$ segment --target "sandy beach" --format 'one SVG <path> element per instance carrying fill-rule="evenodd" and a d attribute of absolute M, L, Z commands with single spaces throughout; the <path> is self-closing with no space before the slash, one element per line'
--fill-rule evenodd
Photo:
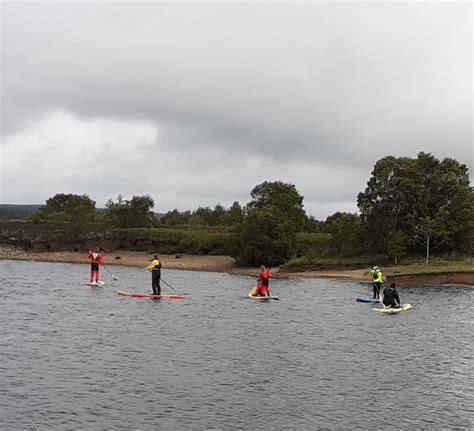
<path fill-rule="evenodd" d="M 164 272 L 166 269 L 217 272 L 255 276 L 260 272 L 258 267 L 237 267 L 233 258 L 229 256 L 170 255 L 163 254 L 158 256 L 162 263 Z M 395 273 L 400 269 L 396 267 L 381 267 L 385 277 L 395 282 L 405 284 L 421 284 L 474 286 L 474 273 L 462 273 L 405 275 L 400 276 Z M 51 262 L 61 262 L 87 264 L 86 254 L 78 252 L 26 252 L 17 248 L 2 245 L 0 249 L 0 259 Z M 282 272 L 279 268 L 271 268 L 271 272 L 274 277 L 297 277 L 342 279 L 361 282 L 368 282 L 372 281 L 366 269 L 336 269 Z M 145 252 L 122 250 L 115 250 L 109 253 L 103 253 L 104 265 L 118 265 L 132 267 L 145 268 L 154 257 L 150 254 Z"/>

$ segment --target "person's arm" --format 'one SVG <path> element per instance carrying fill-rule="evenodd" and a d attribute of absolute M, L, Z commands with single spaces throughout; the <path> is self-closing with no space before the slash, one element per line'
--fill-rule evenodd
<path fill-rule="evenodd" d="M 151 270 L 153 268 L 155 264 L 155 260 L 153 260 L 146 268 L 147 270 Z"/>
<path fill-rule="evenodd" d="M 399 306 L 401 305 L 401 304 L 398 293 L 395 289 L 394 296 Z"/>
<path fill-rule="evenodd" d="M 98 263 L 101 264 L 102 264 L 103 260 L 102 255 L 99 254 L 98 257 Z"/>

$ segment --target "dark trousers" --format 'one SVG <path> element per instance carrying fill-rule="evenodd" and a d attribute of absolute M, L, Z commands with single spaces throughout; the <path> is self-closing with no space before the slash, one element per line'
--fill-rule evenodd
<path fill-rule="evenodd" d="M 374 282 L 373 285 L 373 298 L 376 299 L 380 298 L 380 292 L 381 284 L 383 283 L 378 282 Z"/>
<path fill-rule="evenodd" d="M 152 270 L 152 284 L 153 294 L 158 295 L 162 294 L 161 293 L 160 281 L 161 271 Z"/>

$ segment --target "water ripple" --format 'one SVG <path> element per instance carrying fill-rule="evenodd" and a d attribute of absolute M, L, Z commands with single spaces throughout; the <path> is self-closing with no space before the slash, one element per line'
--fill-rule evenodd
<path fill-rule="evenodd" d="M 348 281 L 273 279 L 273 290 L 282 300 L 262 304 L 245 297 L 255 278 L 223 274 L 165 271 L 167 281 L 187 294 L 185 301 L 155 301 L 118 297 L 116 289 L 150 291 L 149 273 L 137 269 L 117 267 L 114 271 L 120 282 L 107 279 L 105 288 L 93 289 L 83 286 L 88 274 L 87 265 L 0 261 L 0 319 L 2 331 L 0 342 L 0 428 L 5 429 L 183 429 L 191 430 L 264 429 L 467 429 L 473 426 L 473 375 L 472 310 L 473 292 L 467 289 L 433 288 L 401 288 L 402 299 L 415 307 L 409 312 L 394 317 L 372 312 L 371 305 L 356 303 L 354 297 L 367 294 L 367 287 Z"/>

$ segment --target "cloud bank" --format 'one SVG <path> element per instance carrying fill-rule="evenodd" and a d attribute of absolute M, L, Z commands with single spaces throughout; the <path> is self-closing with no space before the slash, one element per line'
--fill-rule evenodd
<path fill-rule="evenodd" d="M 199 206 L 230 205 L 233 201 L 248 202 L 250 189 L 266 179 L 292 182 L 304 197 L 306 211 L 320 219 L 337 211 L 356 211 L 356 195 L 364 189 L 375 161 L 387 155 L 414 156 L 420 151 L 432 152 L 437 158 L 452 157 L 474 169 L 472 134 L 472 6 L 468 3 L 155 3 L 6 3 L 2 11 L 2 83 L 0 201 L 6 203 L 40 203 L 57 192 L 89 194 L 101 207 L 110 196 L 148 193 L 155 199 L 157 211 L 195 209 Z"/>

